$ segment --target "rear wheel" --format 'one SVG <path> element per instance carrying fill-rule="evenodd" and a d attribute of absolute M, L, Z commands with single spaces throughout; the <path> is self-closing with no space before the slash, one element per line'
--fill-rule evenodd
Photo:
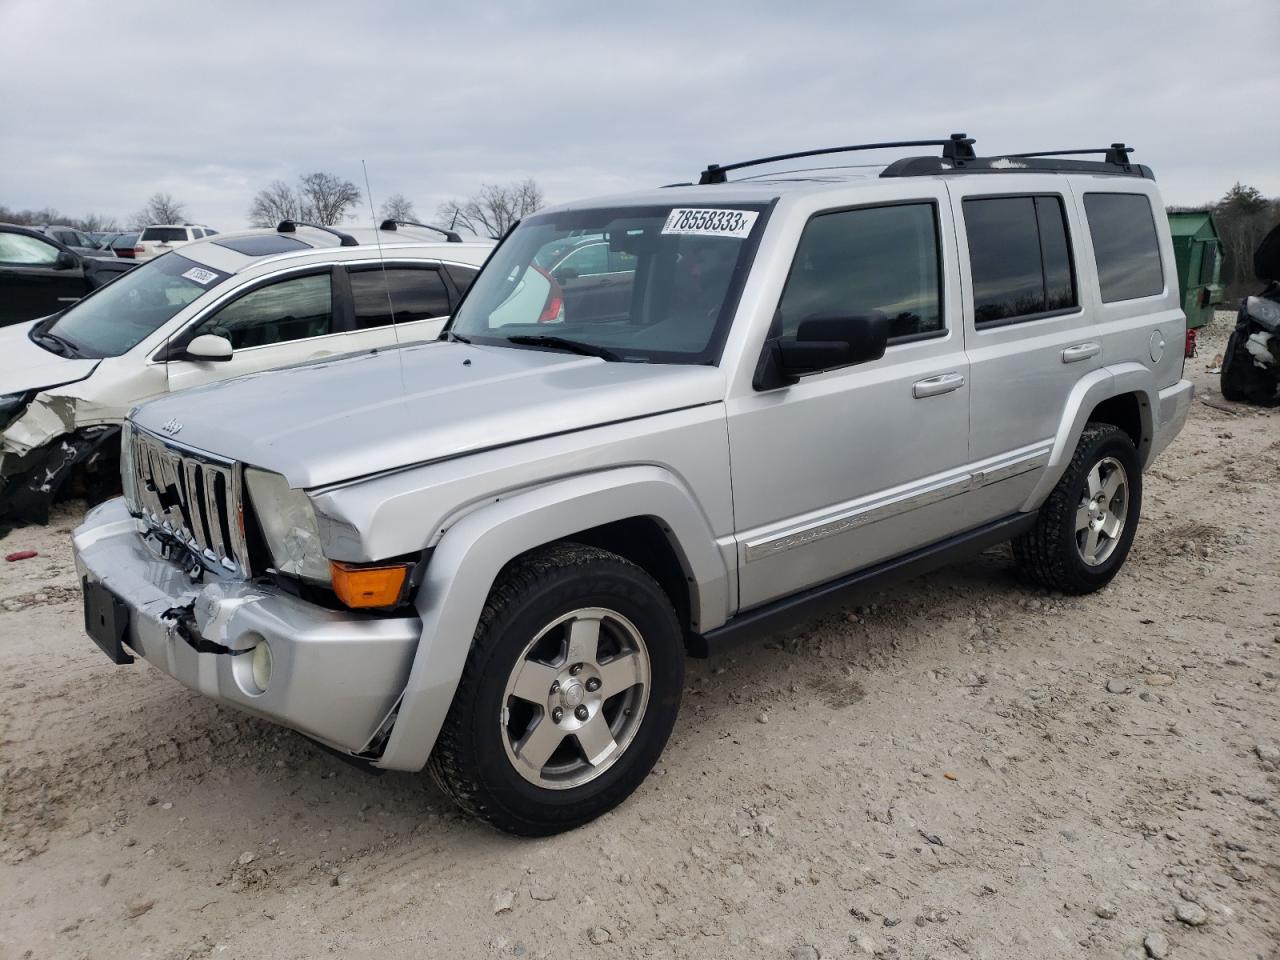
<path fill-rule="evenodd" d="M 478 626 L 469 659 L 430 763 L 434 776 L 461 807 L 510 833 L 541 836 L 577 827 L 612 808 L 632 793 L 656 763 L 674 725 L 683 685 L 683 638 L 673 607 L 660 586 L 639 567 L 608 551 L 576 544 L 557 544 L 518 560 L 505 571 L 491 593 Z"/>
<path fill-rule="evenodd" d="M 1024 572 L 1043 586 L 1073 594 L 1089 593 L 1106 585 L 1115 575 L 1129 553 L 1141 510 L 1141 470 L 1132 440 L 1124 431 L 1110 424 L 1091 423 L 1085 428 L 1069 466 L 1039 511 L 1035 528 L 1013 541 L 1015 558 Z"/>

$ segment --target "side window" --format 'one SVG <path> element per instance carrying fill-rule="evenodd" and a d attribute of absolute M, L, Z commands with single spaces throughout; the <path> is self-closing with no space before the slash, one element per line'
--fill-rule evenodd
<path fill-rule="evenodd" d="M 1040 317 L 1074 308 L 1078 303 L 1071 251 L 1063 205 L 1060 196 L 1033 196 L 973 198 L 963 200 L 963 213 L 968 242 L 972 280 L 975 323 L 978 328 Z"/>
<path fill-rule="evenodd" d="M 352 271 L 350 277 L 355 322 L 357 329 L 368 329 L 387 325 L 393 322 L 404 323 L 431 318 L 448 316 L 450 308 L 447 289 L 437 270 L 417 268 L 387 268 L 384 274 L 381 268 Z"/>
<path fill-rule="evenodd" d="M 78 246 L 82 245 L 77 234 L 71 231 L 55 231 L 54 235 L 56 239 L 68 246 Z"/>
<path fill-rule="evenodd" d="M 608 243 L 600 242 L 586 245 L 575 250 L 562 259 L 552 270 L 552 275 L 558 279 L 599 275 L 609 272 Z"/>
<path fill-rule="evenodd" d="M 804 229 L 779 305 L 774 332 L 793 336 L 802 320 L 813 314 L 867 315 L 879 311 L 889 316 L 891 340 L 940 334 L 943 329 L 937 212 L 933 203 L 920 202 L 826 213 L 813 216 Z"/>
<path fill-rule="evenodd" d="M 1156 295 L 1164 290 L 1164 282 L 1156 230 L 1149 199 L 1143 194 L 1085 193 L 1084 202 L 1095 258 L 1103 302 L 1114 302 Z"/>
<path fill-rule="evenodd" d="M 59 250 L 51 244 L 23 234 L 0 232 L 0 263 L 40 266 L 49 266 L 55 263 Z"/>
<path fill-rule="evenodd" d="M 455 265 L 450 265 L 446 268 L 460 296 L 465 294 L 478 274 L 478 269 Z"/>
<path fill-rule="evenodd" d="M 234 301 L 200 324 L 194 335 L 212 334 L 226 337 L 238 349 L 282 343 L 325 335 L 332 331 L 332 299 L 330 274 L 326 273 L 285 280 L 257 289 Z"/>

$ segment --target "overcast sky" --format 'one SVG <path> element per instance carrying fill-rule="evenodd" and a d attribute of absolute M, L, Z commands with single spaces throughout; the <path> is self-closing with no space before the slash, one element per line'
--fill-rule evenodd
<path fill-rule="evenodd" d="M 253 193 L 273 180 L 326 169 L 363 184 L 360 161 L 367 160 L 375 202 L 402 191 L 428 219 L 449 196 L 465 196 L 483 183 L 536 178 L 550 203 L 693 178 L 705 163 L 849 142 L 943 137 L 956 130 L 977 137 L 979 153 L 1131 143 L 1137 160 L 1153 167 L 1169 204 L 1213 201 L 1238 180 L 1280 196 L 1280 4 L 1273 0 L 1194 2 L 806 3 L 507 3 L 501 13 L 478 3 L 175 2 L 171 0 L 0 0 L 5 75 L 0 111 L 0 203 L 17 208 L 52 206 L 71 216 L 97 211 L 126 219 L 155 190 L 167 191 L 185 204 L 189 218 L 225 230 L 243 226 Z"/>

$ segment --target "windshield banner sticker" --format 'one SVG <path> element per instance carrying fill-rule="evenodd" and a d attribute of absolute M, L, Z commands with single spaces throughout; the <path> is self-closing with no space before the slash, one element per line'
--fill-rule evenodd
<path fill-rule="evenodd" d="M 677 208 L 672 210 L 663 227 L 661 234 L 721 236 L 741 239 L 748 236 L 758 216 L 758 211 L 723 209 L 692 208 Z"/>
<path fill-rule="evenodd" d="M 202 285 L 207 285 L 218 278 L 218 274 L 212 271 L 199 268 L 191 268 L 180 276 L 194 281 Z"/>

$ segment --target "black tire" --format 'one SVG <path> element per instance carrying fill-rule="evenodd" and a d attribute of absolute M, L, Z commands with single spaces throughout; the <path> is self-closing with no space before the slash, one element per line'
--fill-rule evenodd
<path fill-rule="evenodd" d="M 614 808 L 638 788 L 659 757 L 675 724 L 683 688 L 685 654 L 682 631 L 670 600 L 656 582 L 640 567 L 608 551 L 580 544 L 559 543 L 514 560 L 499 576 L 484 607 L 464 671 L 429 764 L 433 776 L 462 809 L 502 830 L 522 836 L 544 836 L 575 828 Z M 521 774 L 508 754 L 507 731 L 497 718 L 507 718 L 506 687 L 518 661 L 523 662 L 527 646 L 552 622 L 583 607 L 603 608 L 623 616 L 636 628 L 647 651 L 650 680 L 647 698 L 631 739 L 609 766 L 581 785 L 552 789 L 537 785 Z"/>
<path fill-rule="evenodd" d="M 1110 424 L 1090 422 L 1083 432 L 1072 459 L 1062 477 L 1038 512 L 1036 525 L 1029 532 L 1013 540 L 1014 557 L 1022 571 L 1033 581 L 1051 589 L 1071 594 L 1086 594 L 1102 588 L 1115 576 L 1129 552 L 1140 516 L 1142 492 L 1142 476 L 1136 450 L 1130 437 L 1122 430 Z M 1077 540 L 1077 511 L 1081 508 L 1090 472 L 1109 457 L 1123 465 L 1128 485 L 1124 523 L 1108 556 L 1095 566 L 1086 562 Z"/>
<path fill-rule="evenodd" d="M 1224 398 L 1231 401 L 1263 406 L 1273 406 L 1280 402 L 1280 385 L 1275 374 L 1259 368 L 1245 346 L 1250 331 L 1246 323 L 1236 327 L 1230 335 L 1224 352 L 1220 375 L 1220 388 Z"/>

